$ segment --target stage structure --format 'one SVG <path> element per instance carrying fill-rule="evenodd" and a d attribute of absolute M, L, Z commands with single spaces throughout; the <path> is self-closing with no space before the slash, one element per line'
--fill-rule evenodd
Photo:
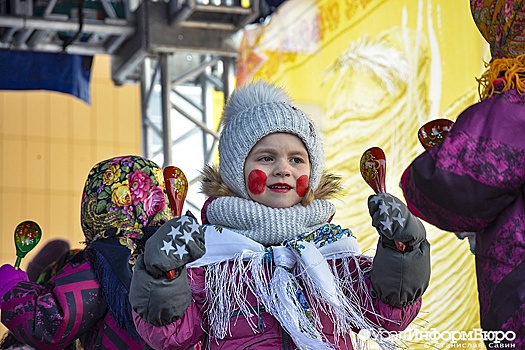
<path fill-rule="evenodd" d="M 233 88 L 234 67 L 237 53 L 236 39 L 244 26 L 257 20 L 260 16 L 263 0 L 172 0 L 168 1 L 68 0 L 7 0 L 0 2 L 0 49 L 85 55 L 108 54 L 112 57 L 112 78 L 116 85 L 140 82 L 142 95 L 142 115 L 143 155 L 166 165 L 174 164 L 173 153 L 188 152 L 196 150 L 179 149 L 177 145 L 191 135 L 200 134 L 202 141 L 202 156 L 194 158 L 194 166 L 200 169 L 203 162 L 209 161 L 217 141 L 218 131 L 213 125 L 211 113 L 212 91 L 223 92 L 225 99 Z M 196 179 L 189 178 L 190 186 Z M 189 202 L 189 206 L 199 206 Z"/>

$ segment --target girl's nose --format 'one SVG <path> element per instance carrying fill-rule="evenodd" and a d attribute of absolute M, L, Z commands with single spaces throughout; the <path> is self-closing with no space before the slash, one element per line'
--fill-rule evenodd
<path fill-rule="evenodd" d="M 275 165 L 274 171 L 274 175 L 277 176 L 286 177 L 291 175 L 291 171 L 289 163 L 285 160 L 279 160 Z"/>

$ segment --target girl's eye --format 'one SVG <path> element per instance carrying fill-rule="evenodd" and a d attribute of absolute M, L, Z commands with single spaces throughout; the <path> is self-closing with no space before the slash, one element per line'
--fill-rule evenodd
<path fill-rule="evenodd" d="M 291 162 L 294 163 L 304 163 L 303 159 L 298 157 L 295 157 L 291 159 Z"/>
<path fill-rule="evenodd" d="M 265 162 L 269 162 L 273 160 L 270 156 L 263 156 L 261 157 L 257 160 Z"/>

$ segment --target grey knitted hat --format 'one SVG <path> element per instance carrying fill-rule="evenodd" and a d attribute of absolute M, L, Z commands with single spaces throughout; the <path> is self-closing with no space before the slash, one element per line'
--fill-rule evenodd
<path fill-rule="evenodd" d="M 319 134 L 312 120 L 302 111 L 293 105 L 285 91 L 278 87 L 261 81 L 255 82 L 238 88 L 230 96 L 224 109 L 222 119 L 223 130 L 219 142 L 219 154 L 220 160 L 219 171 L 224 182 L 236 193 L 244 198 L 249 199 L 244 180 L 244 166 L 245 160 L 250 151 L 259 140 L 272 133 L 281 132 L 294 134 L 300 138 L 305 145 L 309 155 L 311 167 L 309 186 L 314 191 L 319 184 L 322 175 L 324 164 L 323 148 Z"/>

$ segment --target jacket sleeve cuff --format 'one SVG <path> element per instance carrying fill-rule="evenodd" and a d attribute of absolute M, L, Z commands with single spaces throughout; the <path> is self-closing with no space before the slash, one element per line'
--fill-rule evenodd
<path fill-rule="evenodd" d="M 189 287 L 186 268 L 184 266 L 175 278 L 170 279 L 163 275 L 156 278 L 149 274 L 144 265 L 143 257 L 139 256 L 136 263 L 131 283 L 130 294 L 130 302 L 133 310 L 142 318 L 149 323 L 157 326 L 169 324 L 179 319 L 189 306 L 192 296 L 191 288 Z"/>
<path fill-rule="evenodd" d="M 419 299 L 428 287 L 430 276 L 430 245 L 426 239 L 408 252 L 401 252 L 391 248 L 383 243 L 380 239 L 378 243 L 377 250 L 373 262 L 371 277 L 372 290 L 382 301 L 393 306 L 400 307 L 410 305 Z"/>

